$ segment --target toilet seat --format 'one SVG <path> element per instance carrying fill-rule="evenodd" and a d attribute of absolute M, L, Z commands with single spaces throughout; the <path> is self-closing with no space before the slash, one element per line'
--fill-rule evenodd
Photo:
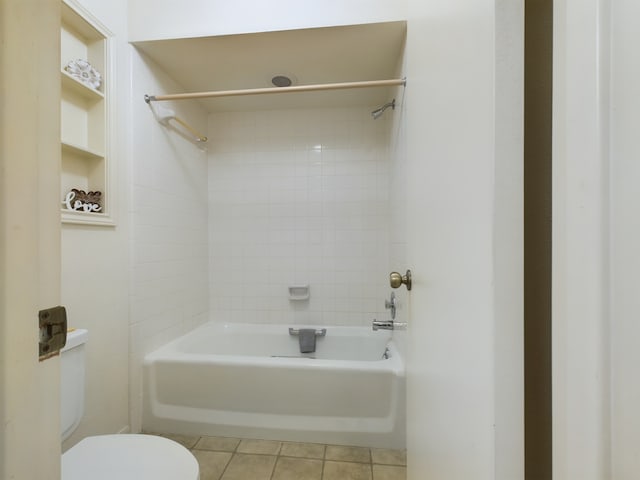
<path fill-rule="evenodd" d="M 62 480 L 199 480 L 199 468 L 197 460 L 186 448 L 176 442 L 159 436 L 139 434 L 118 434 L 87 437 L 62 455 Z"/>

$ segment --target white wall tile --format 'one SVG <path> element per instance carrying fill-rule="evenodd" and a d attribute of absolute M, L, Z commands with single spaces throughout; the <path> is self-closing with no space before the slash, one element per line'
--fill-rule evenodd
<path fill-rule="evenodd" d="M 131 137 L 145 139 L 132 144 L 132 231 L 130 319 L 131 387 L 132 431 L 140 431 L 140 379 L 137 373 L 145 354 L 203 322 L 208 318 L 209 302 L 208 272 L 209 243 L 208 216 L 207 154 L 201 147 L 178 133 L 159 124 L 151 111 L 155 105 L 148 106 L 141 101 L 134 104 L 133 111 L 135 131 Z M 133 98 L 142 98 L 143 93 L 180 90 L 154 63 L 134 53 L 132 61 Z M 202 131 L 208 116 L 197 104 L 182 102 L 167 106 Z"/>
<path fill-rule="evenodd" d="M 390 162 L 384 121 L 372 121 L 368 109 L 354 108 L 221 113 L 209 115 L 209 131 L 212 144 L 209 154 L 209 266 L 212 283 L 209 289 L 212 318 L 221 321 L 361 325 L 364 318 L 385 317 L 384 300 L 389 251 L 388 166 Z M 310 283 L 312 296 L 309 301 L 295 302 L 288 299 L 288 285 L 294 283 Z"/>

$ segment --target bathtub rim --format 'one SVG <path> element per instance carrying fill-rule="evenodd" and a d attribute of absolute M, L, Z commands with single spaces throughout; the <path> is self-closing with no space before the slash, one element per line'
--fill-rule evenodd
<path fill-rule="evenodd" d="M 258 324 L 244 323 L 240 324 L 209 321 L 156 349 L 144 355 L 143 362 L 145 366 L 157 361 L 168 360 L 181 363 L 217 363 L 225 365 L 262 365 L 285 366 L 289 368 L 322 368 L 330 370 L 363 370 L 373 372 L 389 371 L 398 376 L 405 376 L 405 363 L 398 349 L 392 334 L 387 333 L 386 346 L 390 354 L 389 358 L 381 358 L 377 360 L 358 360 L 324 359 L 305 357 L 298 357 L 235 355 L 211 353 L 196 353 L 186 352 L 178 347 L 187 337 L 197 335 L 201 330 L 214 328 L 225 331 L 242 330 L 256 332 L 256 328 L 269 331 L 273 335 L 273 331 L 282 330 L 283 335 L 288 335 L 288 329 L 292 324 Z M 350 326 L 317 326 L 313 325 L 294 325 L 295 328 L 327 328 L 328 333 L 332 330 L 336 330 L 344 336 L 351 336 L 358 337 L 357 333 L 368 333 L 375 336 L 379 333 L 371 333 L 366 327 Z"/>

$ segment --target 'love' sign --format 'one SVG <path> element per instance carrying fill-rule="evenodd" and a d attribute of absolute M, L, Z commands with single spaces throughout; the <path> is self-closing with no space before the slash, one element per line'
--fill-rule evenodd
<path fill-rule="evenodd" d="M 100 204 L 101 192 L 97 191 L 86 192 L 82 190 L 72 189 L 66 196 L 62 203 L 65 205 L 67 210 L 80 211 L 91 213 L 95 213 L 101 211 L 102 208 Z"/>

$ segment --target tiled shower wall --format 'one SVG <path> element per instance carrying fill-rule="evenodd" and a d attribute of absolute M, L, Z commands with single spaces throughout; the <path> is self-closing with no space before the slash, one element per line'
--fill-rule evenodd
<path fill-rule="evenodd" d="M 137 131 L 134 137 L 132 222 L 133 226 L 131 326 L 135 345 L 145 352 L 165 343 L 207 319 L 208 310 L 207 285 L 208 277 L 206 265 L 208 256 L 207 239 L 207 169 L 206 150 L 170 124 L 165 127 L 156 120 L 156 114 L 164 109 L 172 109 L 178 117 L 187 118 L 200 129 L 206 124 L 206 113 L 196 104 L 184 102 L 146 104 L 140 100 L 133 105 Z M 141 99 L 142 94 L 149 91 L 174 91 L 180 88 L 150 60 L 143 56 L 137 57 L 134 63 L 134 98 Z"/>
<path fill-rule="evenodd" d="M 180 91 L 181 87 L 174 82 L 150 60 L 134 51 L 132 55 L 133 99 L 132 114 L 136 132 L 132 137 L 132 259 L 130 314 L 130 386 L 131 424 L 133 431 L 139 431 L 140 425 L 142 358 L 149 352 L 208 320 L 207 224 L 207 152 L 190 138 L 181 135 L 181 130 L 161 125 L 153 115 L 160 108 L 173 109 L 178 117 L 188 119 L 198 130 L 205 130 L 207 113 L 194 102 L 178 102 L 148 105 L 142 100 L 144 93 Z"/>
<path fill-rule="evenodd" d="M 369 108 L 298 109 L 210 114 L 209 120 L 209 299 L 212 319 L 224 322 L 281 323 L 330 325 L 368 325 L 373 318 L 388 318 L 383 302 L 388 293 L 389 219 L 389 191 L 388 118 L 372 119 Z M 310 285 L 310 299 L 303 301 L 289 300 L 288 286 Z"/>

